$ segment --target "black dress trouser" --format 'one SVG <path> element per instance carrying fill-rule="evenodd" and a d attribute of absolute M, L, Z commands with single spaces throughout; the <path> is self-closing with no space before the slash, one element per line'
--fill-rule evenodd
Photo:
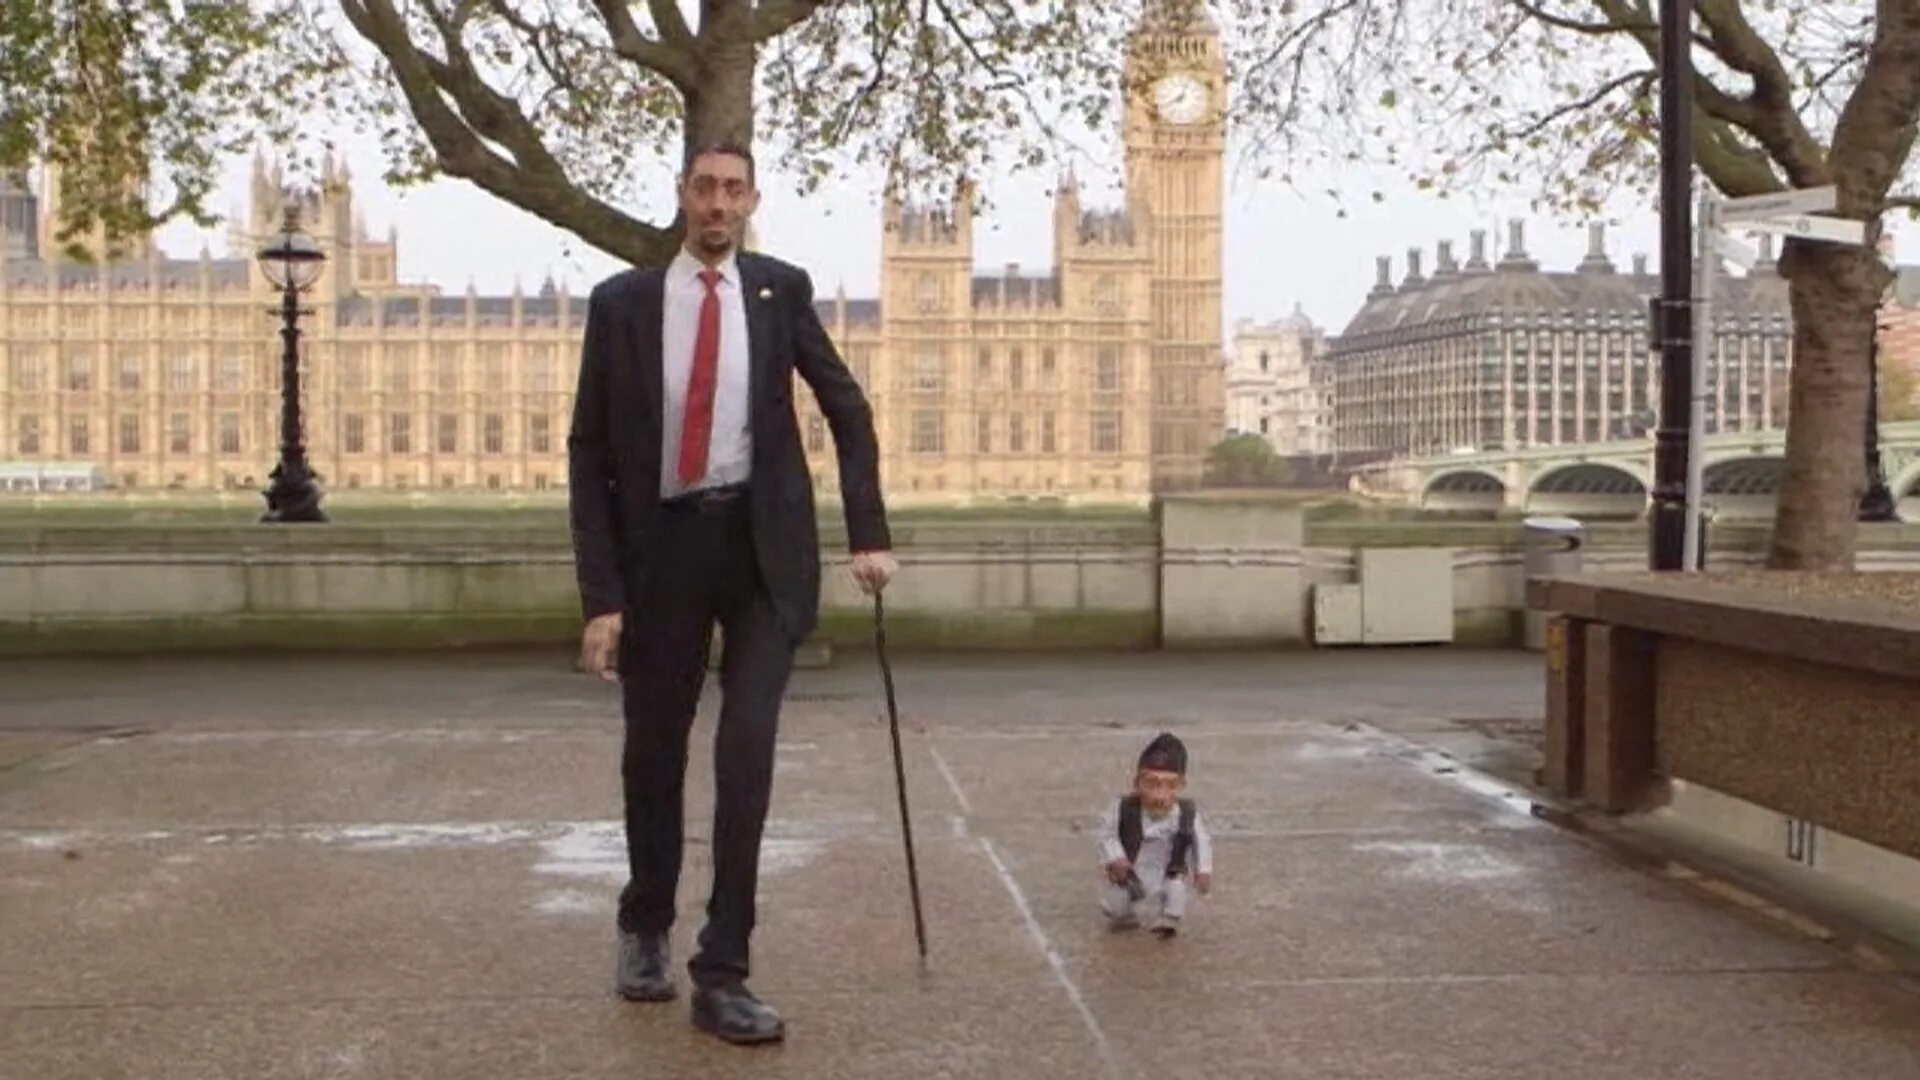
<path fill-rule="evenodd" d="M 625 617 L 622 647 L 625 736 L 622 772 L 630 879 L 620 898 L 619 928 L 645 935 L 665 935 L 674 921 L 684 835 L 683 794 L 689 735 L 706 674 L 712 626 L 722 627 L 721 706 L 714 746 L 715 812 L 711 836 L 713 875 L 708 917 L 688 969 L 697 986 L 737 985 L 749 972 L 749 939 L 755 923 L 759 850 L 770 797 L 779 709 L 796 651 L 776 615 L 755 557 L 748 499 L 742 491 L 730 499 L 666 503 L 657 522 L 659 543 L 638 606 Z"/>

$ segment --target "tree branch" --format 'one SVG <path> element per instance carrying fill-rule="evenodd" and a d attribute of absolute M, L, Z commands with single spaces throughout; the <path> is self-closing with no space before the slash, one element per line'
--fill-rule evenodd
<path fill-rule="evenodd" d="M 1697 8 L 1710 33 L 1713 53 L 1733 69 L 1749 75 L 1754 81 L 1754 91 L 1741 101 L 1754 112 L 1756 124 L 1742 124 L 1769 150 L 1798 186 L 1812 186 L 1825 178 L 1827 157 L 1822 146 L 1808 131 L 1793 102 L 1793 82 L 1775 49 L 1759 35 L 1743 13 L 1738 0 L 1696 0 Z"/>
<path fill-rule="evenodd" d="M 1277 62 L 1297 44 L 1301 44 L 1324 30 L 1338 18 L 1358 6 L 1359 0 L 1341 0 L 1304 20 L 1297 26 L 1287 31 L 1263 59 L 1254 65 L 1256 70 Z M 1298 68 L 1305 63 L 1305 48 L 1294 50 L 1297 84 Z"/>
<path fill-rule="evenodd" d="M 1638 83 L 1644 88 L 1657 82 L 1658 73 L 1650 69 L 1641 69 L 1612 79 L 1584 97 L 1562 105 L 1536 118 L 1526 126 L 1503 137 L 1512 140 L 1527 140 L 1565 117 L 1591 108 L 1622 87 Z"/>
<path fill-rule="evenodd" d="M 1762 147 L 1795 187 L 1818 186 L 1826 182 L 1825 160 L 1789 101 L 1776 107 L 1770 100 L 1732 96 L 1696 70 L 1693 80 L 1695 107 L 1705 118 L 1743 131 Z M 1737 153 L 1730 157 L 1730 134 L 1714 131 L 1712 123 L 1696 123 L 1695 150 L 1710 179 L 1725 193 L 1736 196 L 1778 189 L 1777 177 L 1773 187 L 1739 191 L 1731 187 L 1758 181 L 1749 161 L 1743 162 Z M 1632 27 L 1628 32 L 1656 64 L 1660 55 L 1659 33 L 1644 20 L 1632 18 L 1637 9 L 1625 0 L 1593 0 L 1612 20 Z M 1705 45 L 1729 67 L 1740 68 L 1722 52 L 1725 47 L 1716 36 Z M 1732 169 L 1731 176 L 1715 172 L 1713 162 Z M 1645 13 L 1644 0 L 1639 0 L 1638 11 Z M 1701 0 L 1703 6 L 1723 0 Z M 1760 48 L 1772 51 L 1763 41 Z"/>
<path fill-rule="evenodd" d="M 1695 124 L 1694 153 L 1702 171 L 1721 192 L 1731 198 L 1780 191 L 1785 187 L 1775 170 L 1773 159 L 1766 151 L 1741 139 L 1737 129 L 1723 121 L 1709 117 Z"/>
<path fill-rule="evenodd" d="M 870 38 L 875 41 L 873 70 L 871 75 L 861 88 L 846 104 L 834 127 L 832 138 L 836 143 L 843 139 L 852 122 L 885 81 L 888 61 L 894 41 L 893 35 L 883 33 L 879 8 L 875 5 L 869 7 L 868 27 Z"/>
<path fill-rule="evenodd" d="M 678 242 L 671 231 L 644 223 L 588 195 L 569 182 L 542 145 L 530 158 L 548 163 L 544 169 L 511 162 L 492 149 L 461 114 L 449 106 L 449 96 L 459 101 L 459 95 L 440 81 L 463 82 L 453 64 L 433 58 L 416 47 L 406 25 L 389 0 L 337 0 L 353 30 L 378 49 L 386 59 L 441 168 L 450 175 L 466 179 L 498 197 L 578 235 L 590 245 L 638 265 L 655 265 L 668 259 Z M 463 109 L 479 123 L 511 123 L 510 118 L 490 117 L 485 103 L 463 103 Z"/>
<path fill-rule="evenodd" d="M 1604 36 L 1631 31 L 1658 31 L 1657 23 L 1645 22 L 1625 22 L 1613 16 L 1602 22 L 1585 22 L 1551 12 L 1536 4 L 1521 0 L 1508 0 L 1535 20 L 1560 29 L 1591 36 Z"/>
<path fill-rule="evenodd" d="M 556 34 L 555 28 L 550 24 L 543 26 L 532 23 L 515 11 L 507 0 L 484 0 L 496 15 L 523 35 L 542 69 L 559 89 L 576 94 L 580 93 L 579 83 L 553 59 L 545 39 Z"/>
<path fill-rule="evenodd" d="M 1753 77 L 1755 85 L 1750 100 L 1768 109 L 1791 109 L 1792 80 L 1775 51 L 1755 30 L 1742 11 L 1738 0 L 1694 0 L 1696 10 L 1709 32 L 1711 51 L 1731 68 Z"/>
<path fill-rule="evenodd" d="M 670 47 L 691 54 L 695 45 L 695 38 L 676 0 L 647 0 L 649 12 L 664 44 Z"/>
<path fill-rule="evenodd" d="M 1880 4 L 1869 56 L 1863 74 L 1838 119 L 1832 141 L 1833 180 L 1840 187 L 1840 210 L 1850 215 L 1868 213 L 1894 183 L 1911 154 L 1920 117 L 1920 12 L 1913 4 Z"/>
<path fill-rule="evenodd" d="M 996 80 L 989 90 L 1017 90 L 1027 102 L 1031 110 L 1034 106 L 1031 95 L 1019 80 L 1011 78 L 991 59 L 985 56 L 977 39 L 965 28 L 947 0 L 932 0 L 933 5 L 954 34 L 959 39 L 973 61 Z M 802 4 L 808 0 L 799 0 Z"/>
<path fill-rule="evenodd" d="M 564 180 L 564 172 L 546 147 L 539 133 L 514 100 L 493 89 L 473 68 L 470 55 L 461 37 L 458 17 L 446 18 L 432 2 L 422 5 L 442 38 L 447 59 L 443 61 L 424 53 L 421 62 L 439 87 L 452 99 L 475 132 L 511 150 L 519 166 L 528 171 Z"/>
<path fill-rule="evenodd" d="M 684 93 L 698 81 L 698 63 L 690 48 L 671 42 L 652 39 L 643 34 L 632 16 L 626 0 L 593 0 L 606 27 L 615 50 L 622 58 L 657 72 Z"/>
<path fill-rule="evenodd" d="M 760 0 L 753 13 L 751 36 L 753 41 L 762 42 L 776 38 L 787 30 L 813 16 L 827 0 Z M 673 0 L 654 0 L 654 2 L 671 4 Z"/>

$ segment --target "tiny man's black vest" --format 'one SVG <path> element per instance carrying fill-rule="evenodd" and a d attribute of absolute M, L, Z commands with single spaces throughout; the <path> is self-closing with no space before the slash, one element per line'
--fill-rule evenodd
<path fill-rule="evenodd" d="M 1186 871 L 1186 860 L 1194 841 L 1195 802 L 1190 799 L 1178 799 L 1179 822 L 1171 847 L 1166 874 L 1168 878 L 1183 877 Z M 1142 822 L 1142 801 L 1139 796 L 1130 794 L 1121 798 L 1119 809 L 1118 831 L 1123 850 L 1129 862 L 1136 862 L 1143 837 Z"/>

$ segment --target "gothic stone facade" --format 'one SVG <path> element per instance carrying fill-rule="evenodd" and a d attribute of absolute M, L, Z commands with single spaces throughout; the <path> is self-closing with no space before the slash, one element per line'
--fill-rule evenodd
<path fill-rule="evenodd" d="M 172 259 L 143 243 L 130 259 L 100 265 L 71 261 L 48 240 L 55 207 L 37 207 L 42 224 L 36 244 L 14 241 L 0 266 L 0 459 L 91 464 L 116 488 L 260 488 L 276 460 L 279 432 L 281 351 L 274 295 L 251 258 Z M 303 220 L 330 255 L 325 271 L 305 300 L 313 313 L 303 319 L 302 388 L 310 457 L 329 487 L 540 488 L 564 484 L 564 435 L 586 303 L 550 287 L 537 296 L 442 296 L 435 288 L 398 282 L 396 237 L 374 241 L 354 215 L 351 176 L 329 162 L 319 194 L 300 199 Z M 288 197 L 279 177 L 256 159 L 249 215 L 231 228 L 230 250 L 249 253 L 277 228 Z M 33 202 L 16 181 L 4 197 L 16 210 Z M 58 190 L 50 176 L 41 191 Z"/>
<path fill-rule="evenodd" d="M 1224 116 L 1223 68 L 1216 29 L 1173 1 L 1149 4 L 1134 40 L 1124 81 L 1126 205 L 1115 210 L 1084 210 L 1078 185 L 1069 177 L 1054 193 L 1053 264 L 1048 274 L 981 273 L 973 267 L 974 198 L 964 187 L 950 207 L 907 207 L 890 202 L 885 209 L 880 298 L 823 304 L 824 321 L 876 402 L 889 492 L 902 500 L 1044 495 L 1140 502 L 1154 491 L 1198 486 L 1207 451 L 1224 430 L 1224 374 L 1220 341 Z M 810 453 L 830 446 L 819 417 L 806 416 Z M 823 486 L 829 485 L 830 455 L 816 466 Z"/>
<path fill-rule="evenodd" d="M 1044 277 L 973 269 L 971 193 L 942 210 L 887 205 L 879 298 L 818 298 L 820 316 L 875 404 L 886 489 L 903 502 L 1041 495 L 1138 502 L 1155 489 L 1196 485 L 1207 450 L 1224 429 L 1220 321 L 1223 78 L 1217 32 L 1174 0 L 1155 0 L 1137 29 L 1126 79 L 1126 206 L 1086 212 L 1070 179 L 1055 195 L 1053 268 Z M 271 292 L 248 253 L 277 228 L 287 196 L 279 173 L 256 160 L 248 215 L 231 230 L 231 258 L 169 259 L 147 242 L 105 266 L 67 261 L 48 234 L 55 210 L 16 180 L 0 187 L 0 462 L 70 462 L 97 469 L 111 485 L 127 488 L 260 488 L 277 458 L 280 352 Z M 318 195 L 302 198 L 302 218 L 331 256 L 303 319 L 302 385 L 310 456 L 328 488 L 551 489 L 566 484 L 565 444 L 586 301 L 550 283 L 532 295 L 442 295 L 436 288 L 397 280 L 398 236 L 372 239 L 354 212 L 351 176 L 329 163 Z M 838 491 L 830 437 L 808 394 L 798 393 L 806 442 L 821 493 Z"/>

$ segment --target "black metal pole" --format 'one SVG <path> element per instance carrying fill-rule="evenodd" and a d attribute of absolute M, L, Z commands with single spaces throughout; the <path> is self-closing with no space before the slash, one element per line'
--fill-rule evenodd
<path fill-rule="evenodd" d="M 1878 390 L 1879 336 L 1877 323 L 1870 351 L 1870 370 L 1869 393 L 1865 440 L 1867 486 L 1860 505 L 1858 520 L 1864 522 L 1890 522 L 1898 520 L 1896 503 L 1888 483 L 1879 445 Z"/>
<path fill-rule="evenodd" d="M 1655 441 L 1654 484 L 1651 492 L 1650 569 L 1675 571 L 1683 569 L 1686 512 L 1686 485 L 1692 381 L 1692 170 L 1691 121 L 1693 68 L 1690 53 L 1691 0 L 1660 0 L 1661 185 L 1660 210 L 1662 293 L 1654 321 L 1661 357 L 1661 393 Z"/>
<path fill-rule="evenodd" d="M 323 522 L 327 519 L 320 506 L 321 492 L 305 457 L 301 417 L 298 360 L 298 293 L 290 282 L 283 290 L 281 313 L 283 323 L 282 400 L 280 461 L 271 474 L 272 483 L 265 493 L 268 508 L 261 520 L 274 523 Z"/>

